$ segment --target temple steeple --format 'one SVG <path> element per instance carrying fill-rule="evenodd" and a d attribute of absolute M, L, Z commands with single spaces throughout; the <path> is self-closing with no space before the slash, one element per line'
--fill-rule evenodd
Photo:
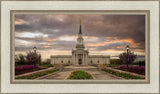
<path fill-rule="evenodd" d="M 84 49 L 86 47 L 84 47 L 82 34 L 81 27 L 81 21 L 80 19 L 80 24 L 78 36 L 77 41 L 76 48 L 79 49 Z"/>
<path fill-rule="evenodd" d="M 81 18 L 80 21 L 80 25 L 79 30 L 79 34 L 82 34 L 81 29 Z"/>

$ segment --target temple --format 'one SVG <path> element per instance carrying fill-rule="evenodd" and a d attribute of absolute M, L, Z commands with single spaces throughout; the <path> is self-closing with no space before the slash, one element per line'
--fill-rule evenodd
<path fill-rule="evenodd" d="M 75 50 L 72 50 L 72 55 L 52 55 L 51 58 L 51 63 L 54 64 L 62 64 L 77 65 L 77 66 L 82 65 L 97 64 L 110 64 L 110 56 L 108 55 L 89 55 L 89 51 L 87 50 L 85 50 L 85 45 L 83 41 L 84 41 L 81 27 L 81 20 L 80 22 L 78 36 L 76 45 Z"/>

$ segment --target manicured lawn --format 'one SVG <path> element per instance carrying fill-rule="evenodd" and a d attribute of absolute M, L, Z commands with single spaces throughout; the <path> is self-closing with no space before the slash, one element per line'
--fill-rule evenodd
<path fill-rule="evenodd" d="M 113 70 L 109 69 L 105 69 L 102 71 L 104 71 L 111 74 L 121 77 L 127 79 L 145 79 L 145 77 L 140 77 L 133 74 L 126 73 L 120 72 Z"/>
<path fill-rule="evenodd" d="M 71 72 L 71 73 L 67 79 L 93 79 L 92 75 L 90 73 L 83 71 L 75 71 Z"/>
<path fill-rule="evenodd" d="M 17 79 L 34 79 L 42 76 L 47 75 L 54 72 L 58 71 L 58 69 L 54 69 L 46 71 L 33 74 L 27 75 L 24 76 L 19 78 L 14 78 Z"/>
<path fill-rule="evenodd" d="M 40 67 L 54 67 L 54 65 L 48 64 L 43 64 L 45 65 L 40 65 Z"/>

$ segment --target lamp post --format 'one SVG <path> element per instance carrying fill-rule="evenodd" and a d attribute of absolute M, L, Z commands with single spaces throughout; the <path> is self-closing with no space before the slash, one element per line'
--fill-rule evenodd
<path fill-rule="evenodd" d="M 129 66 L 128 68 L 129 62 L 129 55 L 128 54 L 129 50 L 129 46 L 128 45 L 126 46 L 127 52 L 127 71 L 129 70 Z"/>
<path fill-rule="evenodd" d="M 34 52 L 36 53 L 37 48 L 35 47 L 33 47 Z"/>
<path fill-rule="evenodd" d="M 37 49 L 38 48 L 34 47 L 33 48 L 35 54 L 36 56 L 36 51 Z M 34 70 L 36 67 L 36 62 L 34 62 Z"/>

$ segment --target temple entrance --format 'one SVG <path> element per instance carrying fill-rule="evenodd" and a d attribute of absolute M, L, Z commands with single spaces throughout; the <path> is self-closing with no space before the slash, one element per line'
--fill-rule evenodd
<path fill-rule="evenodd" d="M 82 63 L 82 59 L 79 59 L 78 62 L 79 65 L 83 64 Z"/>

